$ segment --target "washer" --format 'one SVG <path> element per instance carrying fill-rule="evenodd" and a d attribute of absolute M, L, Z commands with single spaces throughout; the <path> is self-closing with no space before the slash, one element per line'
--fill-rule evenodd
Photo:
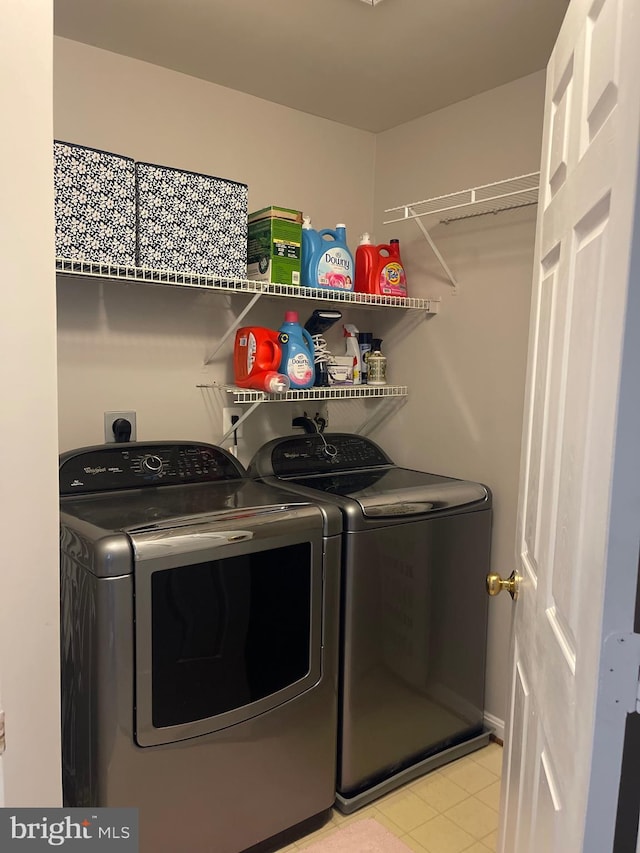
<path fill-rule="evenodd" d="M 337 781 L 337 806 L 348 814 L 407 781 L 486 744 L 490 736 L 483 723 L 486 636 L 488 612 L 485 579 L 489 566 L 492 515 L 490 490 L 484 485 L 399 467 L 372 441 L 359 435 L 336 433 L 291 436 L 270 441 L 256 453 L 248 473 L 271 485 L 278 484 L 303 498 L 331 502 L 343 515 L 341 619 L 341 668 L 339 698 L 339 747 Z"/>
<path fill-rule="evenodd" d="M 237 460 L 218 447 L 196 442 L 102 445 L 62 454 L 60 465 L 63 790 L 66 807 L 108 806 L 139 807 L 141 853 L 237 853 L 278 835 L 285 840 L 324 823 L 335 798 L 337 656 L 341 513 L 248 479 Z"/>

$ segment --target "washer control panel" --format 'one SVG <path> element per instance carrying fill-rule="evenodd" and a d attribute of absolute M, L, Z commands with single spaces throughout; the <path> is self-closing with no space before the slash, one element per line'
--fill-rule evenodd
<path fill-rule="evenodd" d="M 242 479 L 245 475 L 244 469 L 236 459 L 219 447 L 195 442 L 167 443 L 154 442 L 145 444 L 139 443 L 113 444 L 84 448 L 61 455 L 59 473 L 61 495 L 88 492 L 97 492 L 142 487 Z"/>
<path fill-rule="evenodd" d="M 321 434 L 298 436 L 275 440 L 267 444 L 259 451 L 251 466 L 261 476 L 274 475 L 285 477 L 323 473 L 391 465 L 391 459 L 372 440 L 356 434 L 340 433 Z"/>

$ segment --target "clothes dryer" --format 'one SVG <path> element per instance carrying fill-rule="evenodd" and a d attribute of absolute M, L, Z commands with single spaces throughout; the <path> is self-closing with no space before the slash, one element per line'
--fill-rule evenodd
<path fill-rule="evenodd" d="M 324 821 L 334 801 L 335 782 L 338 607 L 341 520 L 338 511 L 247 479 L 241 465 L 222 449 L 197 442 L 100 445 L 63 454 L 60 464 L 63 787 L 66 807 L 115 806 L 139 808 L 141 853 L 238 853 L 283 833 L 284 840 Z"/>
<path fill-rule="evenodd" d="M 489 568 L 492 509 L 490 490 L 484 485 L 396 466 L 374 442 L 359 435 L 338 433 L 288 436 L 267 442 L 255 455 L 248 472 L 269 485 L 279 485 L 306 500 L 329 501 L 343 513 L 341 619 L 341 654 L 337 790 L 337 806 L 348 814 L 407 781 L 486 744 L 490 738 L 483 721 L 487 613 L 485 578 Z"/>

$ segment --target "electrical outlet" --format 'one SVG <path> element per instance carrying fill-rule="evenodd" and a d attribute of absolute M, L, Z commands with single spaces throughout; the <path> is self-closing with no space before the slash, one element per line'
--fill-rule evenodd
<path fill-rule="evenodd" d="M 232 418 L 240 418 L 243 413 L 243 409 L 240 407 L 224 407 L 222 411 L 222 435 L 233 434 L 230 432 L 233 428 L 233 423 Z M 243 425 L 239 426 L 236 431 L 236 436 L 239 440 L 243 435 Z"/>
<path fill-rule="evenodd" d="M 131 430 L 130 441 L 136 441 L 137 436 L 136 427 L 136 411 L 111 411 L 109 412 L 104 412 L 104 427 L 105 443 L 115 443 L 115 437 L 113 429 L 113 425 L 116 420 L 121 418 L 128 420 L 131 424 Z"/>

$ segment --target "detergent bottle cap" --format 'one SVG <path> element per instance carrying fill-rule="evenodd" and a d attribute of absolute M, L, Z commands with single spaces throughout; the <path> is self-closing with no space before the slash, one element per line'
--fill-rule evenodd
<path fill-rule="evenodd" d="M 288 322 L 297 323 L 298 321 L 298 311 L 286 311 L 284 317 L 284 322 Z"/>
<path fill-rule="evenodd" d="M 360 245 L 369 245 L 371 244 L 371 240 L 370 236 L 368 232 L 366 232 L 361 235 L 360 241 Z"/>
<path fill-rule="evenodd" d="M 343 223 L 337 223 L 336 225 L 336 229 L 341 228 L 346 228 L 346 225 Z"/>
<path fill-rule="evenodd" d="M 264 390 L 268 393 L 284 393 L 290 389 L 290 381 L 287 375 L 271 371 L 266 373 L 264 380 Z"/>
<path fill-rule="evenodd" d="M 390 244 L 399 244 L 399 239 L 395 238 L 394 239 L 390 239 Z"/>
<path fill-rule="evenodd" d="M 303 216 L 303 221 L 302 228 L 306 230 L 308 230 L 312 228 L 311 222 L 311 218 L 308 216 Z"/>

